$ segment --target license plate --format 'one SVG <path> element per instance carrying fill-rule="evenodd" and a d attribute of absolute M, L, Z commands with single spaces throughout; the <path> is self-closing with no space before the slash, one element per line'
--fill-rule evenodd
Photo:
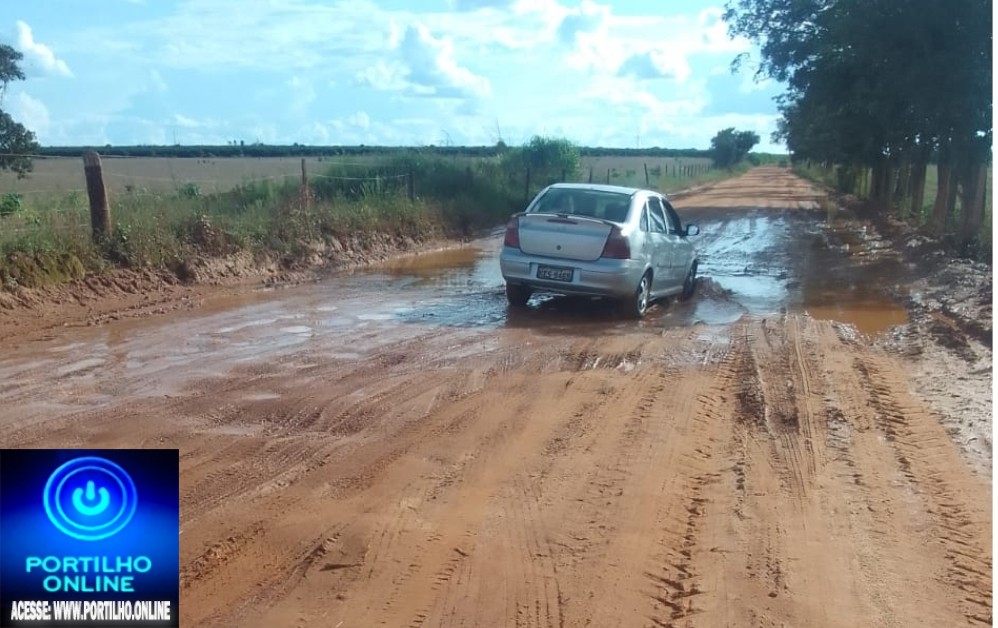
<path fill-rule="evenodd" d="M 574 270 L 571 268 L 540 265 L 537 271 L 537 278 L 565 282 L 571 282 L 573 278 Z"/>

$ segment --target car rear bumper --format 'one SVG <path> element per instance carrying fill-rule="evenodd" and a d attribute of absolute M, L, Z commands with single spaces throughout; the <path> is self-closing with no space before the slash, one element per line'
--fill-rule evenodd
<path fill-rule="evenodd" d="M 642 260 L 632 260 L 602 259 L 590 262 L 529 255 L 515 248 L 504 247 L 500 254 L 500 265 L 502 274 L 506 283 L 527 286 L 539 291 L 552 292 L 557 294 L 624 298 L 633 294 L 646 267 Z M 572 281 L 561 281 L 537 278 L 537 273 L 539 265 L 573 268 Z"/>

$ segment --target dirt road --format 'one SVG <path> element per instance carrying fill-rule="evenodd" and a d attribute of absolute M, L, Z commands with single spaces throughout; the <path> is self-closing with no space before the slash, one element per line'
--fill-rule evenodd
<path fill-rule="evenodd" d="M 701 225 L 704 283 L 693 302 L 664 304 L 639 324 L 615 319 L 605 307 L 563 299 L 549 299 L 516 316 L 506 311 L 496 261 L 497 237 L 467 249 L 282 292 L 271 291 L 152 321 L 125 322 L 8 347 L 0 367 L 0 446 L 172 447 L 181 449 L 181 613 L 184 626 L 695 626 L 904 627 L 990 624 L 992 614 L 991 483 L 952 441 L 936 412 L 910 386 L 904 361 L 876 347 L 868 335 L 905 322 L 905 312 L 886 298 L 875 278 L 903 271 L 890 255 L 857 263 L 821 229 L 814 191 L 780 169 L 762 169 L 677 203 L 685 218 Z"/>

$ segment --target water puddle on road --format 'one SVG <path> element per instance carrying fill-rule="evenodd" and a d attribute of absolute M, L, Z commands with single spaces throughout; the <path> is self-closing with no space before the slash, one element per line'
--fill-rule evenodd
<path fill-rule="evenodd" d="M 903 325 L 908 321 L 907 312 L 890 299 L 879 297 L 874 297 L 866 300 L 839 302 L 834 302 L 827 305 L 810 305 L 805 308 L 806 312 L 814 318 L 837 321 L 852 325 L 861 333 L 869 335 L 874 335 L 897 325 Z"/>
<path fill-rule="evenodd" d="M 832 222 L 823 223 L 823 229 L 813 242 L 809 260 L 800 276 L 801 308 L 813 317 L 850 324 L 863 334 L 873 335 L 908 322 L 907 310 L 889 293 L 906 293 L 903 279 L 905 270 L 898 256 L 890 249 L 885 241 L 870 235 L 868 227 L 847 218 L 840 218 Z"/>
<path fill-rule="evenodd" d="M 883 242 L 867 237 L 862 226 L 838 216 L 830 223 L 819 212 L 741 211 L 698 218 L 702 236 L 697 239 L 701 276 L 698 295 L 687 303 L 670 298 L 655 306 L 644 320 L 637 322 L 620 319 L 611 304 L 601 300 L 537 295 L 526 310 L 507 309 L 497 260 L 501 241 L 496 237 L 462 248 L 392 262 L 370 272 L 389 277 L 402 295 L 418 288 L 425 289 L 407 310 L 396 312 L 400 321 L 453 326 L 501 326 L 554 334 L 625 333 L 638 329 L 729 324 L 746 315 L 764 315 L 794 311 L 855 326 L 860 333 L 875 334 L 907 321 L 906 310 L 887 295 L 886 287 L 898 283 L 903 275 L 900 263 L 890 255 L 881 255 Z"/>
<path fill-rule="evenodd" d="M 398 280 L 403 280 L 406 286 L 457 288 L 478 287 L 503 285 L 497 257 L 498 249 L 490 246 L 476 246 L 472 245 L 438 251 L 390 261 L 376 267 L 373 272 L 382 272 Z"/>
<path fill-rule="evenodd" d="M 815 318 L 836 321 L 854 326 L 861 333 L 872 335 L 907 322 L 907 313 L 903 306 L 890 297 L 889 289 L 903 282 L 904 268 L 896 257 L 891 255 L 884 242 L 868 235 L 864 226 L 845 217 L 836 217 L 833 222 L 821 221 L 815 212 L 784 212 L 761 211 L 738 217 L 719 217 L 701 222 L 705 235 L 700 244 L 703 274 L 709 275 L 714 294 L 700 296 L 709 300 L 726 300 L 743 306 L 747 313 L 762 315 L 786 311 L 804 312 Z"/>

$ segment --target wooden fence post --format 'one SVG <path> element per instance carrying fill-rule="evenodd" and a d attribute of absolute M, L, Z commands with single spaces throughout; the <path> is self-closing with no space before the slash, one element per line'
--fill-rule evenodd
<path fill-rule="evenodd" d="M 90 151 L 83 155 L 85 174 L 91 214 L 92 237 L 98 244 L 110 234 L 110 213 L 106 189 L 103 179 L 101 158 L 98 153 Z"/>
<path fill-rule="evenodd" d="M 650 183 L 648 167 L 646 162 L 643 164 L 644 168 L 645 180 L 646 184 L 646 188 L 650 187 Z"/>
<path fill-rule="evenodd" d="M 609 184 L 610 182 L 610 168 L 607 169 L 606 180 L 606 184 Z"/>
<path fill-rule="evenodd" d="M 525 176 L 524 199 L 524 203 L 528 203 L 530 199 L 529 195 L 530 187 L 530 170 L 529 165 L 526 169 Z"/>
<path fill-rule="evenodd" d="M 564 168 L 561 173 L 561 182 L 566 182 L 567 178 L 567 172 Z"/>
<path fill-rule="evenodd" d="M 407 188 L 408 186 L 408 195 L 410 202 L 415 202 L 414 183 L 414 172 L 411 166 L 408 173 Z"/>
<path fill-rule="evenodd" d="M 591 184 L 593 180 L 593 168 L 591 165 L 589 171 L 588 183 L 590 183 Z"/>
<path fill-rule="evenodd" d="M 302 210 L 307 210 L 309 205 L 309 194 L 307 178 L 306 163 L 306 158 L 301 158 L 301 176 L 300 199 L 300 205 Z"/>

